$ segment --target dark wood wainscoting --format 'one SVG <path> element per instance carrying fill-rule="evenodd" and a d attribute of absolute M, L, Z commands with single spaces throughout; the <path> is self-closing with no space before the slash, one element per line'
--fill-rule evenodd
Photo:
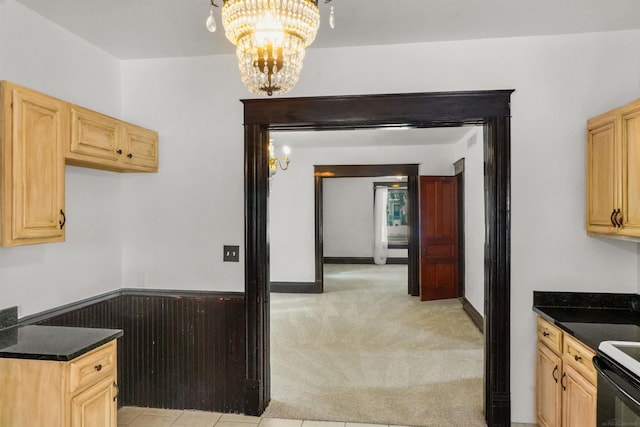
<path fill-rule="evenodd" d="M 223 412 L 244 412 L 245 344 L 245 302 L 243 294 L 204 292 L 173 292 L 131 289 L 119 291 L 24 319 L 21 323 L 35 323 L 43 325 L 111 328 L 124 330 L 124 335 L 118 342 L 118 361 L 119 405 L 176 409 L 192 409 Z"/>

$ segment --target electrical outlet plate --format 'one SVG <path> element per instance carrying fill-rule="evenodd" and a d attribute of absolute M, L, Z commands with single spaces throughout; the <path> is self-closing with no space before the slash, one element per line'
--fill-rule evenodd
<path fill-rule="evenodd" d="M 223 261 L 226 262 L 239 262 L 239 246 L 225 245 L 224 244 Z"/>

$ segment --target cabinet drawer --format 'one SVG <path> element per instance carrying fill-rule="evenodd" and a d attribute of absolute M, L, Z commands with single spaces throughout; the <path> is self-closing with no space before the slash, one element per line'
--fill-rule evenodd
<path fill-rule="evenodd" d="M 538 316 L 537 323 L 537 332 L 538 340 L 543 343 L 549 348 L 557 354 L 561 354 L 563 349 L 562 345 L 563 338 L 563 334 L 561 330 L 542 318 Z"/>
<path fill-rule="evenodd" d="M 70 393 L 73 393 L 97 382 L 101 379 L 110 375 L 116 368 L 116 345 L 114 340 L 70 362 Z"/>
<path fill-rule="evenodd" d="M 570 336 L 564 336 L 564 346 L 563 350 L 565 363 L 570 365 L 584 377 L 593 384 L 595 385 L 597 380 L 597 373 L 593 364 L 592 360 L 595 355 L 592 351 L 574 338 Z"/>

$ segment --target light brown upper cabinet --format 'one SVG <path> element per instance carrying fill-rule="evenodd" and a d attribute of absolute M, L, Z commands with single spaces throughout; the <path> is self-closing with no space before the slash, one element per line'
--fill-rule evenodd
<path fill-rule="evenodd" d="M 587 126 L 586 203 L 586 223 L 587 233 L 591 235 L 604 235 L 622 237 L 640 238 L 640 99 L 627 105 L 588 120 Z"/>
<path fill-rule="evenodd" d="M 12 246 L 65 241 L 65 163 L 81 166 L 123 172 L 154 172 L 158 170 L 158 133 L 118 120 L 43 94 L 7 81 L 1 81 L 0 89 L 0 246 Z"/>
<path fill-rule="evenodd" d="M 124 172 L 133 172 L 140 171 L 153 172 L 158 170 L 158 134 L 154 132 L 75 105 L 71 105 L 71 140 L 67 147 L 65 155 L 67 164 Z"/>
<path fill-rule="evenodd" d="M 1 219 L 0 226 L 1 246 L 11 246 L 64 241 L 65 235 L 64 148 L 69 139 L 68 126 L 69 121 L 68 110 L 64 102 L 3 80 L 0 85 L 2 128 L 0 135 L 0 213 Z"/>

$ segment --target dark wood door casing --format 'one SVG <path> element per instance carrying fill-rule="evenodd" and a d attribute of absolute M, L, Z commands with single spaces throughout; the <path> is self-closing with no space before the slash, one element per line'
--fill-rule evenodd
<path fill-rule="evenodd" d="M 471 125 L 483 125 L 484 132 L 486 232 L 485 253 L 485 385 L 484 414 L 489 427 L 510 425 L 510 184 L 510 97 L 514 90 L 479 91 L 322 97 L 302 98 L 254 99 L 244 100 L 245 153 L 245 279 L 247 332 L 246 353 L 245 414 L 260 415 L 269 403 L 270 376 L 268 359 L 269 351 L 269 297 L 267 215 L 268 180 L 267 159 L 268 133 L 270 129 L 326 129 L 372 128 L 394 126 L 433 127 Z"/>
<path fill-rule="evenodd" d="M 323 180 L 333 178 L 346 178 L 386 176 L 407 176 L 408 182 L 408 196 L 409 211 L 413 205 L 417 205 L 417 193 L 412 191 L 418 176 L 419 164 L 371 164 L 369 165 L 314 165 L 315 195 L 315 283 L 316 289 L 319 293 L 323 293 L 323 268 L 324 264 L 323 241 Z M 409 219 L 408 270 L 408 293 L 417 297 L 419 290 L 419 281 L 416 273 L 419 269 L 418 263 L 417 244 L 414 240 L 417 235 L 417 223 L 413 219 L 419 217 L 410 212 Z"/>
<path fill-rule="evenodd" d="M 420 301 L 455 298 L 460 296 L 458 262 L 458 211 L 457 178 L 453 176 L 420 176 Z"/>
<path fill-rule="evenodd" d="M 462 158 L 454 163 L 454 174 L 457 179 L 458 201 L 458 257 L 458 272 L 459 290 L 460 296 L 465 297 L 466 293 L 465 283 L 466 253 L 466 248 L 465 244 L 466 240 L 465 231 L 465 177 L 464 173 L 465 165 L 465 158 Z M 465 303 L 466 297 L 463 301 L 463 306 L 470 306 Z"/>

